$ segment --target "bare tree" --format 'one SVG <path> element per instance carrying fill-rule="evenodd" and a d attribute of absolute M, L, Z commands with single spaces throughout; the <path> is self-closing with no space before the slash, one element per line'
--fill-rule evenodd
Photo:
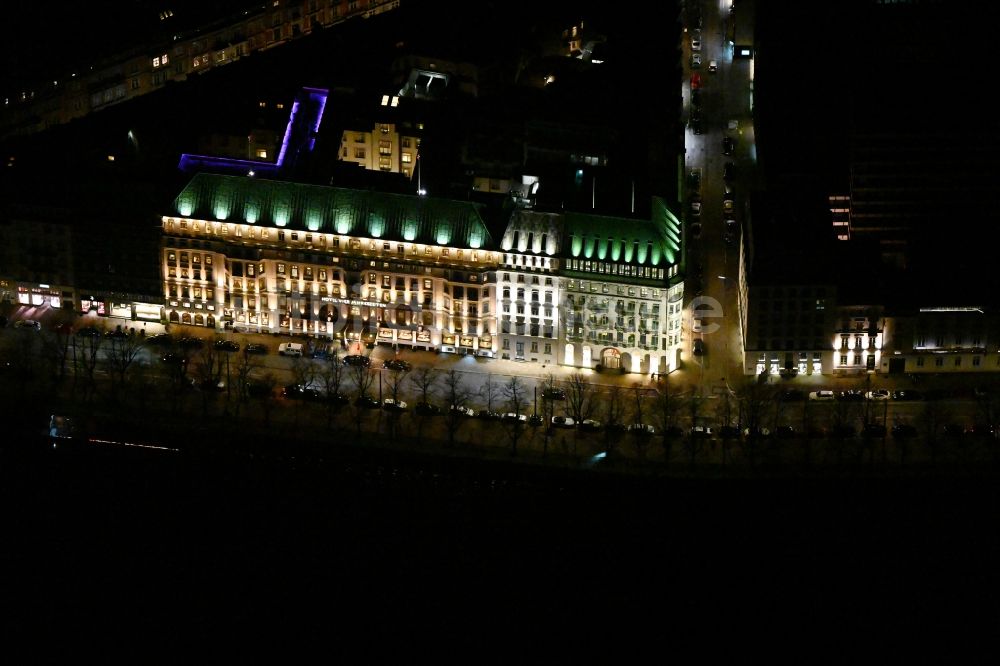
<path fill-rule="evenodd" d="M 493 381 L 492 374 L 488 374 L 486 380 L 481 386 L 479 390 L 479 394 L 482 399 L 486 401 L 488 411 L 492 413 L 494 412 L 494 403 L 498 398 L 500 394 L 498 390 L 498 385 Z"/>
<path fill-rule="evenodd" d="M 410 371 L 396 367 L 389 370 L 387 374 L 386 385 L 386 389 L 390 398 L 393 402 L 393 408 L 389 410 L 388 415 L 389 439 L 394 441 L 398 435 L 400 420 L 403 411 L 398 407 L 402 401 L 402 390 Z"/>
<path fill-rule="evenodd" d="M 736 397 L 738 401 L 741 420 L 745 436 L 744 443 L 748 461 L 752 466 L 756 463 L 759 443 L 765 428 L 765 423 L 773 408 L 777 397 L 777 388 L 769 384 L 765 375 L 745 382 L 736 389 Z"/>
<path fill-rule="evenodd" d="M 209 403 L 215 396 L 219 384 L 222 380 L 222 354 L 211 344 L 197 353 L 194 364 L 194 370 L 195 378 L 201 390 L 202 415 L 207 417 Z"/>
<path fill-rule="evenodd" d="M 139 336 L 121 334 L 109 338 L 105 355 L 105 363 L 111 380 L 113 396 L 117 400 L 117 392 L 126 385 L 129 371 L 139 355 L 143 347 L 142 340 Z"/>
<path fill-rule="evenodd" d="M 75 363 L 84 387 L 83 397 L 85 402 L 89 401 L 90 396 L 96 388 L 95 374 L 100 358 L 100 351 L 103 346 L 104 338 L 101 334 L 86 337 L 74 336 L 73 343 Z"/>
<path fill-rule="evenodd" d="M 337 349 L 333 349 L 323 362 L 320 377 L 324 388 L 327 419 L 327 427 L 331 428 L 334 416 L 344 404 L 341 389 L 345 379 L 344 365 Z"/>
<path fill-rule="evenodd" d="M 461 379 L 461 374 L 454 370 L 450 370 L 444 377 L 444 397 L 448 404 L 445 423 L 448 436 L 448 444 L 451 448 L 455 445 L 458 432 L 467 417 L 462 410 L 467 407 L 473 393 L 464 385 Z"/>
<path fill-rule="evenodd" d="M 253 371 L 260 367 L 260 363 L 250 354 L 244 352 L 239 357 L 232 382 L 233 386 L 233 391 L 228 394 L 234 402 L 234 416 L 239 417 L 242 407 L 250 397 L 250 387 L 252 383 L 252 379 Z M 227 387 L 230 383 L 231 382 L 227 382 Z"/>
<path fill-rule="evenodd" d="M 590 418 L 593 412 L 593 406 L 591 398 L 593 394 L 593 386 L 584 374 L 577 372 L 569 377 L 567 383 L 567 404 L 570 414 L 577 423 Z"/>
<path fill-rule="evenodd" d="M 351 365 L 348 373 L 350 381 L 354 388 L 353 395 L 353 399 L 351 402 L 356 429 L 357 434 L 360 436 L 365 413 L 368 409 L 367 402 L 370 398 L 369 394 L 374 380 L 374 375 L 367 366 L 361 365 Z"/>
<path fill-rule="evenodd" d="M 659 430 L 664 454 L 664 463 L 669 463 L 672 458 L 672 451 L 681 403 L 680 397 L 674 395 L 670 383 L 670 375 L 664 375 L 659 383 L 652 407 L 652 415 L 653 425 Z"/>
<path fill-rule="evenodd" d="M 517 456 L 517 446 L 524 432 L 525 424 L 520 417 L 526 413 L 528 405 L 526 388 L 520 378 L 512 375 L 509 380 L 502 385 L 501 391 L 506 403 L 509 413 L 513 414 L 513 418 L 504 417 L 501 422 L 511 444 L 511 456 Z"/>
<path fill-rule="evenodd" d="M 305 387 L 310 386 L 316 378 L 317 374 L 317 370 L 316 366 L 311 359 L 302 356 L 293 358 L 290 370 L 293 383 Z"/>
<path fill-rule="evenodd" d="M 613 386 L 603 396 L 603 408 L 602 417 L 605 424 L 605 446 L 606 452 L 609 456 L 615 445 L 619 442 L 622 435 L 625 430 L 625 426 L 623 422 L 625 410 L 625 402 L 621 387 Z"/>
<path fill-rule="evenodd" d="M 416 406 L 417 428 L 417 443 L 422 445 L 423 430 L 426 419 L 431 416 L 433 407 L 431 401 L 438 388 L 440 377 L 439 372 L 429 367 L 420 367 L 409 376 L 409 381 L 419 393 L 419 400 Z"/>

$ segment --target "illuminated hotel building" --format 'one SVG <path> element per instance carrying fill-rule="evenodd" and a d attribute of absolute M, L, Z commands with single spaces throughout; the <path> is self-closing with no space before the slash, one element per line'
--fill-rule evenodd
<path fill-rule="evenodd" d="M 175 214 L 163 217 L 163 269 L 167 321 L 251 331 L 302 333 L 353 342 L 399 344 L 420 348 L 493 354 L 495 319 L 486 306 L 496 298 L 490 278 L 498 260 L 490 236 L 475 204 L 237 177 L 198 174 L 175 200 Z"/>
<path fill-rule="evenodd" d="M 653 220 L 639 220 L 568 213 L 552 214 L 523 210 L 514 213 L 500 243 L 495 243 L 474 203 L 199 173 L 175 199 L 172 213 L 163 217 L 162 267 L 167 321 L 256 332 L 298 333 L 355 343 L 379 343 L 591 368 L 598 366 L 635 372 L 664 372 L 674 369 L 681 338 L 683 287 L 679 273 L 680 251 L 679 222 L 660 200 L 654 200 Z"/>

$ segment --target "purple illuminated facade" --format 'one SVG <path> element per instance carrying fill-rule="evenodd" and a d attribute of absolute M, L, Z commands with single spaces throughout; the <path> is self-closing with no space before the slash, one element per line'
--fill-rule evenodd
<path fill-rule="evenodd" d="M 296 163 L 302 152 L 311 152 L 315 145 L 315 141 L 325 108 L 329 90 L 312 88 L 303 88 L 294 101 L 276 162 L 270 162 L 188 154 L 182 154 L 177 168 L 186 173 L 206 171 L 236 175 L 249 175 L 272 176 L 291 169 Z"/>

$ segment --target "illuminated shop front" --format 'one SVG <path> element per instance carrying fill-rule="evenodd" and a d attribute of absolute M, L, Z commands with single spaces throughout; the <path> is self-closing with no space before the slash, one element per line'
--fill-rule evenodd
<path fill-rule="evenodd" d="M 25 286 L 19 285 L 17 289 L 18 293 L 17 299 L 19 304 L 28 306 L 41 307 L 46 306 L 56 308 L 62 308 L 62 291 L 51 287 L 46 284 L 41 284 L 36 286 Z"/>

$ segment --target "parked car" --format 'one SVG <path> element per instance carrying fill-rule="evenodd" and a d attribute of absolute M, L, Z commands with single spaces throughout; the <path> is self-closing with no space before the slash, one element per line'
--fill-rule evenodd
<path fill-rule="evenodd" d="M 655 428 L 651 425 L 639 423 L 635 423 L 628 426 L 628 432 L 641 436 L 649 436 L 655 434 Z"/>
<path fill-rule="evenodd" d="M 169 346 L 173 344 L 174 340 L 173 336 L 168 333 L 158 333 L 160 334 L 155 334 L 146 338 L 146 344 L 158 346 Z"/>
<path fill-rule="evenodd" d="M 544 420 L 542 416 L 535 414 L 530 416 L 528 420 L 528 425 L 532 427 L 538 427 L 544 425 Z"/>
<path fill-rule="evenodd" d="M 763 427 L 758 427 L 751 430 L 750 428 L 745 428 L 743 431 L 743 435 L 745 438 L 749 438 L 753 436 L 760 438 L 764 437 L 768 437 L 772 434 L 769 428 Z"/>
<path fill-rule="evenodd" d="M 40 322 L 30 319 L 24 319 L 20 320 L 17 320 L 14 325 L 14 328 L 21 329 L 31 329 L 37 331 L 41 328 Z"/>
<path fill-rule="evenodd" d="M 436 405 L 424 402 L 418 402 L 415 407 L 415 411 L 418 415 L 425 416 L 440 416 L 444 411 Z"/>
<path fill-rule="evenodd" d="M 723 154 L 727 156 L 733 155 L 734 147 L 734 140 L 730 137 L 727 136 L 723 138 L 722 143 Z"/>
<path fill-rule="evenodd" d="M 401 371 L 409 371 L 412 367 L 410 363 L 400 359 L 391 359 L 383 362 L 383 367 L 390 370 Z"/>
<path fill-rule="evenodd" d="M 806 397 L 802 390 L 790 389 L 782 392 L 779 397 L 782 402 L 795 402 L 804 400 Z"/>
<path fill-rule="evenodd" d="M 698 52 L 693 52 L 691 58 L 691 67 L 696 69 L 701 67 L 702 61 L 701 54 Z"/>
<path fill-rule="evenodd" d="M 457 405 L 451 405 L 450 409 L 452 412 L 456 412 L 460 415 L 466 417 L 472 417 L 476 415 L 475 411 L 469 407 L 465 406 Z"/>
<path fill-rule="evenodd" d="M 355 399 L 354 404 L 357 407 L 367 409 L 379 409 L 381 405 L 378 400 L 370 396 L 364 395 L 365 396 L 360 396 Z"/>
<path fill-rule="evenodd" d="M 573 418 L 566 416 L 552 416 L 551 422 L 554 427 L 571 428 L 575 426 L 575 422 Z"/>
<path fill-rule="evenodd" d="M 846 402 L 859 402 L 864 400 L 864 394 L 859 390 L 845 390 L 847 391 L 842 391 L 837 395 L 837 399 Z"/>
<path fill-rule="evenodd" d="M 513 412 L 509 412 L 503 415 L 502 420 L 507 423 L 517 423 L 515 422 L 525 423 L 527 420 L 527 414 L 520 414 Z"/>
<path fill-rule="evenodd" d="M 890 397 L 890 392 L 885 389 L 876 389 L 868 391 L 865 395 L 865 398 L 869 400 L 888 400 Z"/>
<path fill-rule="evenodd" d="M 75 334 L 79 337 L 100 337 L 101 333 L 96 327 L 89 326 L 78 329 Z"/>
<path fill-rule="evenodd" d="M 323 393 L 317 389 L 299 384 L 292 384 L 284 387 L 282 394 L 286 398 L 291 399 L 313 401 L 318 401 L 323 399 Z"/>
<path fill-rule="evenodd" d="M 697 438 L 708 438 L 713 436 L 713 431 L 711 427 L 705 426 L 695 426 L 691 429 L 690 434 L 691 436 Z"/>
<path fill-rule="evenodd" d="M 252 343 L 247 345 L 244 349 L 245 353 L 250 354 L 265 354 L 269 351 L 266 345 L 257 343 Z"/>
<path fill-rule="evenodd" d="M 862 434 L 866 437 L 884 437 L 886 434 L 886 427 L 881 424 L 870 424 L 863 425 Z"/>
<path fill-rule="evenodd" d="M 735 426 L 726 425 L 719 428 L 719 435 L 724 439 L 731 439 L 739 437 L 739 428 Z"/>
<path fill-rule="evenodd" d="M 215 349 L 220 351 L 233 352 L 239 351 L 239 344 L 234 341 L 230 340 L 217 340 L 214 344 Z"/>
<path fill-rule="evenodd" d="M 809 393 L 809 400 L 820 401 L 830 401 L 835 400 L 835 393 L 831 390 L 820 390 L 818 391 L 814 391 Z"/>
<path fill-rule="evenodd" d="M 917 436 L 917 430 L 914 425 L 906 424 L 897 424 L 892 426 L 891 433 L 894 438 L 911 438 Z"/>
<path fill-rule="evenodd" d="M 708 71 L 712 73 L 716 73 L 718 69 L 718 64 L 716 60 L 710 60 L 708 64 Z"/>
<path fill-rule="evenodd" d="M 702 203 L 699 201 L 692 201 L 690 204 L 690 209 L 692 216 L 697 217 L 701 216 L 701 211 Z"/>
<path fill-rule="evenodd" d="M 199 349 L 204 346 L 204 342 L 202 339 L 195 337 L 184 337 L 179 340 L 178 343 L 179 346 L 186 349 Z"/>
<path fill-rule="evenodd" d="M 187 359 L 183 355 L 173 352 L 169 352 L 161 356 L 161 362 L 168 365 L 187 365 Z"/>
<path fill-rule="evenodd" d="M 701 51 L 701 40 L 697 38 L 692 37 L 691 42 L 691 47 L 692 51 Z"/>
<path fill-rule="evenodd" d="M 383 400 L 383 409 L 390 411 L 405 411 L 408 407 L 407 403 L 404 401 L 391 398 L 387 398 Z"/>
<path fill-rule="evenodd" d="M 598 432 L 601 428 L 601 422 L 597 420 L 593 419 L 584 419 L 580 426 L 582 430 L 589 432 Z"/>
<path fill-rule="evenodd" d="M 547 388 L 542 391 L 542 398 L 548 400 L 566 400 L 566 394 L 564 390 L 556 388 Z"/>
<path fill-rule="evenodd" d="M 346 365 L 355 366 L 370 367 L 371 361 L 369 357 L 362 355 L 348 355 L 343 358 L 343 364 Z"/>
<path fill-rule="evenodd" d="M 128 333 L 123 329 L 119 326 L 114 329 L 105 331 L 104 335 L 106 338 L 119 339 L 128 337 Z"/>
<path fill-rule="evenodd" d="M 699 222 L 695 222 L 690 225 L 691 234 L 694 239 L 699 239 L 701 235 L 702 230 L 702 226 Z"/>
<path fill-rule="evenodd" d="M 922 400 L 922 395 L 920 392 L 913 390 L 897 390 L 892 392 L 892 400 L 909 401 Z"/>
<path fill-rule="evenodd" d="M 704 343 L 702 339 L 698 338 L 693 341 L 692 351 L 694 355 L 703 355 L 705 350 L 704 347 Z"/>
<path fill-rule="evenodd" d="M 500 420 L 503 416 L 502 414 L 488 410 L 484 409 L 480 410 L 476 413 L 476 417 L 481 419 L 488 420 Z"/>
<path fill-rule="evenodd" d="M 735 210 L 735 204 L 734 200 L 730 198 L 726 198 L 723 202 L 723 211 L 725 215 L 732 215 Z"/>

